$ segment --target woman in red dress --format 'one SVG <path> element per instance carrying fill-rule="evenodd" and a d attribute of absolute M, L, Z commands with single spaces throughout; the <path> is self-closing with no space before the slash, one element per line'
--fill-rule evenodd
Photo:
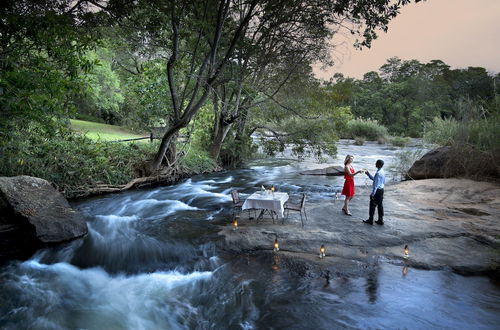
<path fill-rule="evenodd" d="M 345 180 L 344 185 L 342 192 L 342 195 L 345 195 L 344 207 L 342 209 L 343 213 L 347 215 L 352 216 L 348 208 L 350 200 L 352 199 L 355 194 L 354 176 L 362 172 L 361 170 L 356 172 L 355 171 L 352 165 L 354 159 L 354 155 L 347 155 L 344 162 L 345 167 L 344 168 L 344 176 Z"/>

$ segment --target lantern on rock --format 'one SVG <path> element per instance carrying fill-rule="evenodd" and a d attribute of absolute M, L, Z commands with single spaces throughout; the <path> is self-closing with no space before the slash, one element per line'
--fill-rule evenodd
<path fill-rule="evenodd" d="M 274 252 L 278 252 L 279 250 L 279 243 L 277 239 L 277 237 L 274 242 Z"/>
<path fill-rule="evenodd" d="M 407 259 L 409 258 L 409 250 L 408 245 L 405 245 L 404 250 L 404 258 Z"/>
<path fill-rule="evenodd" d="M 238 229 L 238 223 L 237 219 L 234 219 L 233 224 L 232 222 L 233 228 L 234 231 Z"/>
<path fill-rule="evenodd" d="M 319 256 L 320 258 L 324 258 L 326 255 L 326 249 L 324 245 L 322 244 L 320 247 L 320 251 Z"/>

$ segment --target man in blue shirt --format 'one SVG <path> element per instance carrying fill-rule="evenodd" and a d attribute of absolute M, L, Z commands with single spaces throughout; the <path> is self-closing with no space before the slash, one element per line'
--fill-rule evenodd
<path fill-rule="evenodd" d="M 378 220 L 374 222 L 382 226 L 384 224 L 383 217 L 384 217 L 383 204 L 383 200 L 385 181 L 385 174 L 382 168 L 384 164 L 384 160 L 377 160 L 375 165 L 377 169 L 375 176 L 372 176 L 367 170 L 366 174 L 373 182 L 373 187 L 370 196 L 369 219 L 362 221 L 367 224 L 373 225 L 373 219 L 375 211 L 375 208 L 378 208 Z"/>

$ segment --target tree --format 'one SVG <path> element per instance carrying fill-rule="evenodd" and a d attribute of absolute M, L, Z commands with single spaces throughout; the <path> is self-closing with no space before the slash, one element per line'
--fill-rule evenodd
<path fill-rule="evenodd" d="M 396 16 L 400 7 L 411 1 L 401 0 L 395 3 L 387 0 L 376 2 L 340 1 L 314 1 L 296 0 L 292 1 L 278 0 L 269 1 L 245 0 L 208 0 L 195 2 L 183 1 L 158 2 L 140 1 L 136 5 L 134 14 L 145 13 L 148 19 L 146 23 L 142 20 L 143 33 L 147 34 L 150 44 L 163 49 L 163 53 L 167 60 L 168 87 L 172 102 L 172 112 L 168 120 L 168 127 L 156 156 L 149 167 L 150 172 L 157 170 L 169 148 L 170 162 L 175 162 L 176 155 L 174 149 L 175 137 L 181 128 L 186 127 L 207 100 L 211 92 L 226 78 L 222 73 L 230 63 L 238 60 L 234 58 L 240 42 L 250 42 L 251 46 L 263 36 L 270 35 L 252 28 L 256 26 L 263 26 L 261 22 L 276 22 L 268 27 L 271 32 L 283 24 L 280 18 L 284 18 L 283 13 L 292 12 L 296 8 L 304 8 L 308 10 L 304 14 L 316 22 L 316 27 L 331 26 L 332 31 L 342 23 L 352 24 L 352 33 L 360 33 L 362 40 L 358 44 L 368 46 L 374 38 L 376 29 L 387 29 L 387 24 L 390 19 Z M 315 34 L 313 29 L 309 34 Z"/>

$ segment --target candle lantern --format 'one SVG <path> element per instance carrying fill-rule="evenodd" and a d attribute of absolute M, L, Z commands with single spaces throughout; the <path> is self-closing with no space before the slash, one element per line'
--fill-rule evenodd
<path fill-rule="evenodd" d="M 320 258 L 324 258 L 326 255 L 326 249 L 324 245 L 321 245 L 320 250 L 319 256 Z"/>
<path fill-rule="evenodd" d="M 232 226 L 233 224 L 233 230 L 237 230 L 238 228 L 238 223 L 237 219 L 234 219 Z"/>
<path fill-rule="evenodd" d="M 276 238 L 274 242 L 274 252 L 278 252 L 279 250 L 279 244 L 277 238 Z"/>
<path fill-rule="evenodd" d="M 409 258 L 409 250 L 408 245 L 405 245 L 404 250 L 404 258 L 407 259 Z"/>

